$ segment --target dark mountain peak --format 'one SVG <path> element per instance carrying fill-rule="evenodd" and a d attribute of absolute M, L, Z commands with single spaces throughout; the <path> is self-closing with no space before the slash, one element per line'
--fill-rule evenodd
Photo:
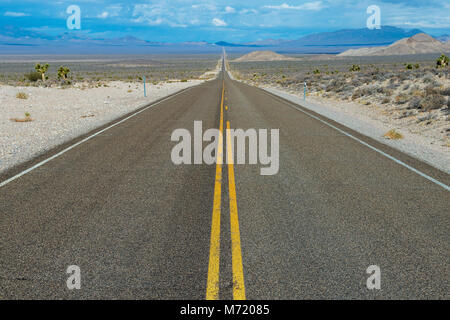
<path fill-rule="evenodd" d="M 408 30 L 390 26 L 384 26 L 380 29 L 371 30 L 367 28 L 355 29 L 345 29 L 332 32 L 318 33 L 306 36 L 298 40 L 291 41 L 290 44 L 299 45 L 299 44 L 306 45 L 353 45 L 357 46 L 366 45 L 383 45 L 390 44 L 401 39 L 410 37 L 424 32 L 418 29 Z"/>
<path fill-rule="evenodd" d="M 231 43 L 223 41 L 220 41 L 215 43 L 215 45 L 219 46 L 228 47 L 259 47 L 258 45 L 254 45 L 240 44 Z"/>

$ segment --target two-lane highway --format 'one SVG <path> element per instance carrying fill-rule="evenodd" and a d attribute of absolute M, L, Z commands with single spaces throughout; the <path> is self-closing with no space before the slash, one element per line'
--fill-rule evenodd
<path fill-rule="evenodd" d="M 0 187 L 0 299 L 33 298 L 217 299 L 448 298 L 449 206 L 449 176 L 419 161 L 319 116 L 261 90 L 231 80 L 225 71 L 217 79 L 187 90 L 129 117 L 94 136 L 81 137 L 1 177 L 0 183 L 15 178 Z M 227 128 L 256 129 L 280 129 L 279 173 L 272 176 L 260 176 L 260 165 L 230 165 L 226 158 L 233 156 L 227 138 Z M 222 132 L 217 158 L 224 160 L 212 165 L 175 165 L 171 159 L 173 130 L 183 128 L 193 132 L 194 121 L 202 121 L 203 129 L 216 128 Z M 381 268 L 381 290 L 370 290 L 366 288 L 367 269 L 372 264 Z M 66 268 L 75 264 L 81 268 L 81 290 L 68 290 Z M 18 177 L 26 168 L 34 168 Z"/>

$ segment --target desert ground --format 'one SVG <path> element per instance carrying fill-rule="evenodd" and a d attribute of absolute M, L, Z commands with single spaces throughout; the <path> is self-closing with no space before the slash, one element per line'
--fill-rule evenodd
<path fill-rule="evenodd" d="M 40 78 L 34 81 L 32 77 L 36 60 L 31 60 L 27 57 L 4 57 L 0 65 L 0 172 L 33 158 L 38 155 L 76 137 L 91 131 L 142 106 L 187 88 L 215 78 L 219 71 L 217 57 L 204 57 L 198 58 L 178 56 L 163 60 L 160 56 L 145 59 L 141 57 L 115 58 L 95 57 L 40 57 L 42 63 L 48 62 L 50 67 L 47 73 L 48 78 L 44 83 Z M 57 68 L 62 65 L 66 66 L 71 70 L 66 81 L 56 77 Z M 144 74 L 147 79 L 147 97 L 145 97 L 142 79 Z"/>
<path fill-rule="evenodd" d="M 307 103 L 315 105 L 315 111 L 328 111 L 327 116 L 333 115 L 336 120 L 367 134 L 375 132 L 375 138 L 392 140 L 385 142 L 395 147 L 403 146 L 402 150 L 436 166 L 445 171 L 450 167 L 450 68 L 436 68 L 436 61 L 438 54 L 366 57 L 335 57 L 325 56 L 305 57 L 292 61 L 230 61 L 228 65 L 230 72 L 235 79 L 270 90 L 277 94 L 286 94 L 296 98 L 298 103 L 306 104 L 303 100 L 305 82 L 307 86 L 306 97 Z M 370 132 L 369 124 L 377 129 Z M 408 147 L 404 145 L 407 140 Z"/>

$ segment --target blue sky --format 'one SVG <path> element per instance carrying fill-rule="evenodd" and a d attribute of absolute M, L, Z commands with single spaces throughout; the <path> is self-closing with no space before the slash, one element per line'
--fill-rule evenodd
<path fill-rule="evenodd" d="M 441 35 L 450 32 L 450 2 L 446 0 L 431 0 L 427 1 L 409 0 L 405 1 L 385 0 L 380 1 L 342 0 L 308 0 L 304 1 L 294 0 L 229 0 L 225 1 L 211 0 L 192 1 L 188 0 L 150 0 L 132 1 L 110 0 L 44 0 L 36 1 L 0 0 L 0 32 L 8 26 L 13 26 L 29 32 L 36 32 L 51 35 L 57 35 L 66 32 L 76 32 L 94 37 L 109 38 L 132 35 L 146 40 L 178 42 L 183 41 L 214 41 L 246 42 L 267 39 L 296 39 L 304 35 L 316 32 L 330 31 L 347 28 L 365 28 L 367 16 L 366 10 L 369 5 L 378 5 L 381 9 L 382 25 L 391 25 L 404 28 L 419 28 L 433 35 Z M 66 30 L 67 9 L 68 5 L 78 5 L 82 12 L 82 28 L 79 32 Z"/>

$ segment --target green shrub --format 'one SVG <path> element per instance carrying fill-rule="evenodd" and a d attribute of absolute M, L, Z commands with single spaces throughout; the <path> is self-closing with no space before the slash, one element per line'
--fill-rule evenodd
<path fill-rule="evenodd" d="M 27 94 L 23 92 L 20 92 L 16 94 L 16 98 L 21 99 L 28 99 L 28 95 Z"/>
<path fill-rule="evenodd" d="M 35 82 L 39 80 L 40 78 L 41 80 L 41 74 L 37 72 L 32 71 L 32 72 L 25 74 L 25 79 L 26 79 L 31 82 Z"/>
<path fill-rule="evenodd" d="M 66 67 L 62 66 L 58 69 L 57 76 L 58 74 L 58 79 L 61 79 L 66 80 L 69 73 L 70 73 L 70 69 Z"/>
<path fill-rule="evenodd" d="M 359 65 L 352 65 L 352 66 L 349 70 L 350 72 L 354 72 L 361 71 L 361 69 Z"/>
<path fill-rule="evenodd" d="M 441 108 L 445 105 L 446 101 L 446 100 L 443 96 L 439 95 L 435 94 L 437 95 L 433 95 L 425 97 L 420 103 L 421 107 L 424 111 L 428 111 Z"/>
<path fill-rule="evenodd" d="M 438 94 L 438 88 L 432 85 L 430 85 L 425 88 L 425 95 L 429 96 L 433 95 Z"/>
<path fill-rule="evenodd" d="M 448 57 L 443 54 L 438 58 L 438 59 L 436 63 L 436 68 L 443 68 L 447 66 L 448 66 L 450 58 Z"/>
<path fill-rule="evenodd" d="M 395 140 L 398 140 L 403 138 L 403 135 L 395 130 L 396 129 L 391 129 L 393 130 L 390 130 L 383 136 L 387 139 Z"/>
<path fill-rule="evenodd" d="M 355 100 L 362 97 L 363 96 L 364 96 L 363 90 L 361 89 L 357 89 L 353 94 L 351 98 L 353 100 Z"/>
<path fill-rule="evenodd" d="M 405 104 L 408 100 L 408 96 L 404 94 L 399 94 L 397 97 L 396 95 L 395 102 L 400 105 L 402 104 Z"/>
<path fill-rule="evenodd" d="M 42 65 L 38 63 L 37 63 L 35 67 L 36 72 L 37 72 L 41 75 L 43 83 L 47 79 L 45 75 L 49 67 L 49 64 Z"/>
<path fill-rule="evenodd" d="M 421 108 L 421 100 L 419 98 L 415 97 L 413 97 L 409 104 L 408 108 L 406 109 L 417 109 Z"/>
<path fill-rule="evenodd" d="M 407 64 L 406 67 L 407 70 L 412 70 L 413 69 L 413 65 L 411 64 Z"/>

